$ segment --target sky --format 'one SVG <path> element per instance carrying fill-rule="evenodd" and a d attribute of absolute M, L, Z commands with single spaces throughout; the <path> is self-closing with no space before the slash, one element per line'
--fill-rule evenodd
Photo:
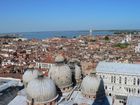
<path fill-rule="evenodd" d="M 44 31 L 57 31 L 62 30 L 60 31 L 67 30 L 84 30 L 93 29 L 98 30 L 119 29 L 140 29 L 140 0 L 0 0 L 0 33 L 13 32 L 23 32 Z"/>

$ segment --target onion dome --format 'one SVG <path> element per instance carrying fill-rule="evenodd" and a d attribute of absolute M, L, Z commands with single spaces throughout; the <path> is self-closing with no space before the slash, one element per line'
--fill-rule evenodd
<path fill-rule="evenodd" d="M 72 86 L 72 74 L 70 68 L 65 64 L 63 65 L 55 65 L 50 68 L 49 72 L 49 76 L 56 84 L 60 89 L 65 88 Z"/>
<path fill-rule="evenodd" d="M 81 74 L 81 70 L 79 66 L 77 65 L 75 65 L 75 78 L 76 80 L 80 80 L 82 76 Z"/>
<path fill-rule="evenodd" d="M 63 63 L 64 61 L 64 57 L 62 55 L 58 55 L 55 59 L 56 64 L 50 68 L 49 73 L 49 77 L 54 81 L 57 86 L 62 92 L 66 92 L 71 90 L 72 84 L 72 74 L 70 69 L 69 66 Z"/>
<path fill-rule="evenodd" d="M 39 73 L 40 74 L 42 73 L 40 72 L 39 71 L 32 68 L 28 69 L 27 69 L 23 75 L 22 80 L 23 78 L 23 82 L 25 86 L 26 87 L 29 82 L 34 79 L 38 77 Z"/>
<path fill-rule="evenodd" d="M 95 76 L 86 76 L 83 80 L 81 86 L 81 91 L 84 96 L 91 98 L 100 97 L 98 96 L 103 96 L 105 92 L 104 91 L 104 86 L 103 81 L 99 78 Z"/>
<path fill-rule="evenodd" d="M 45 103 L 43 104 L 49 103 L 55 101 L 58 96 L 56 91 L 56 87 L 53 81 L 47 77 L 41 76 L 37 77 L 39 78 L 34 79 L 31 81 L 29 83 L 26 90 L 27 94 L 27 100 L 30 104 L 31 103 L 33 99 L 34 103 L 40 104 L 38 103 Z"/>
<path fill-rule="evenodd" d="M 63 56 L 59 54 L 59 55 L 56 56 L 55 61 L 57 63 L 65 62 L 63 61 L 65 60 Z"/>

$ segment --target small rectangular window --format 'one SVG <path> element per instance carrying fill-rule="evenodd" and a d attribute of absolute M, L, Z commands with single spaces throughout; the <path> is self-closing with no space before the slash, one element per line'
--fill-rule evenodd
<path fill-rule="evenodd" d="M 139 77 L 137 80 L 137 85 L 139 85 L 140 83 Z"/>
<path fill-rule="evenodd" d="M 133 83 L 133 85 L 136 85 L 136 78 L 134 78 Z"/>
<path fill-rule="evenodd" d="M 116 77 L 114 75 L 114 83 L 116 83 Z"/>
<path fill-rule="evenodd" d="M 111 83 L 113 83 L 113 76 L 111 76 Z"/>
<path fill-rule="evenodd" d="M 125 84 L 127 84 L 127 77 L 125 77 Z"/>
<path fill-rule="evenodd" d="M 114 90 L 114 86 L 112 86 L 112 92 Z"/>

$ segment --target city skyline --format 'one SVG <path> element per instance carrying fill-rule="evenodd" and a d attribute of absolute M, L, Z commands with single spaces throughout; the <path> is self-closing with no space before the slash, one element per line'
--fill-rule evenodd
<path fill-rule="evenodd" d="M 68 1 L 64 0 L 56 1 L 58 0 L 50 0 L 44 1 L 46 0 L 40 1 L 34 0 L 28 0 L 21 1 L 15 0 L 9 1 L 11 0 L 1 0 L 0 3 L 0 14 L 1 12 L 0 21 L 1 25 L 0 26 L 0 33 L 11 32 L 24 32 L 45 31 L 53 31 L 74 30 L 80 30 L 95 29 L 99 30 L 118 29 L 140 29 L 139 25 L 140 21 L 139 19 L 140 17 L 139 13 L 140 9 L 139 5 L 140 1 L 136 0 L 122 0 L 124 1 L 118 0 L 117 1 L 111 0 L 106 1 L 100 0 L 72 0 Z"/>

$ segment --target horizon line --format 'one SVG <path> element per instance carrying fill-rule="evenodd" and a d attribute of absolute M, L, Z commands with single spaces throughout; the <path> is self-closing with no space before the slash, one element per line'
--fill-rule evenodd
<path fill-rule="evenodd" d="M 65 32 L 70 31 L 87 31 L 91 29 L 93 30 L 91 31 L 140 31 L 140 27 L 139 29 L 96 29 L 88 28 L 90 29 L 86 29 L 72 30 L 45 30 L 31 31 L 21 31 L 15 32 L 17 31 L 13 32 L 0 32 L 0 34 L 10 34 L 14 33 L 12 34 L 17 33 L 28 33 L 41 32 L 61 32 L 65 31 L 63 32 L 67 31 Z"/>

